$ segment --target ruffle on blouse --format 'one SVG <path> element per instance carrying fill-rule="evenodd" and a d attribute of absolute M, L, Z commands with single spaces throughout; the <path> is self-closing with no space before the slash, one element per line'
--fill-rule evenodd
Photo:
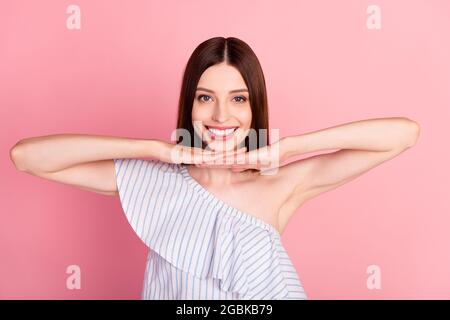
<path fill-rule="evenodd" d="M 242 212 L 230 206 L 210 193 L 192 178 L 184 165 L 169 164 L 156 160 L 124 159 L 115 159 L 116 177 L 121 204 L 127 219 L 134 231 L 144 243 L 176 268 L 202 279 L 214 278 L 219 280 L 219 286 L 221 290 L 238 293 L 242 299 L 283 299 L 289 294 L 283 274 L 282 266 L 288 263 L 290 268 L 294 270 L 289 260 L 280 258 L 286 256 L 278 231 L 271 225 L 251 215 Z"/>

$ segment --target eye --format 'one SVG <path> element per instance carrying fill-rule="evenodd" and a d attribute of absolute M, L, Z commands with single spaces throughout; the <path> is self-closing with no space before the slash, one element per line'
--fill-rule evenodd
<path fill-rule="evenodd" d="M 201 99 L 204 97 L 211 98 L 209 96 L 205 95 L 199 95 L 197 99 L 202 102 L 207 102 L 207 99 L 206 101 Z"/>
<path fill-rule="evenodd" d="M 235 96 L 235 100 L 237 98 L 241 100 L 237 101 L 243 103 L 246 102 L 247 99 L 243 96 L 237 96 L 236 98 Z"/>

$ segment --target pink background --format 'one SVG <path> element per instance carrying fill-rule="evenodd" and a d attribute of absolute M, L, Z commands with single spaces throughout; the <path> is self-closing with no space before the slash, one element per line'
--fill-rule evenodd
<path fill-rule="evenodd" d="M 260 59 L 268 86 L 271 128 L 280 128 L 281 136 L 298 134 L 365 118 L 404 116 L 418 121 L 422 129 L 420 139 L 415 147 L 353 181 L 306 203 L 291 220 L 282 238 L 310 299 L 387 299 L 450 298 L 449 170 L 450 152 L 443 146 L 450 135 L 450 1 L 257 1 L 166 1 L 10 1 L 0 2 L 0 116 L 1 122 L 0 159 L 1 178 L 0 241 L 0 298 L 85 299 L 140 299 L 147 249 L 127 224 L 118 198 L 91 193 L 16 171 L 9 158 L 9 149 L 21 138 L 59 133 L 83 133 L 169 140 L 176 121 L 177 103 L 183 69 L 191 53 L 200 42 L 215 36 L 235 36 L 247 42 Z M 66 7 L 75 3 L 81 7 L 81 30 L 66 29 Z M 73 263 L 81 267 L 81 290 L 68 290 L 66 268 Z M 381 7 L 381 30 L 368 30 L 366 9 L 371 3 Z M 381 269 L 381 290 L 369 290 L 366 285 L 368 265 L 378 265 Z"/>

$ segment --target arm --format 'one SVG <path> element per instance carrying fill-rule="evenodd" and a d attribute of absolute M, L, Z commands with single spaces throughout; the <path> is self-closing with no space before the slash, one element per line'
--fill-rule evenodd
<path fill-rule="evenodd" d="M 341 150 L 329 153 L 317 155 L 290 163 L 280 168 L 280 177 L 288 182 L 292 191 L 290 207 L 297 207 L 305 201 L 319 194 L 337 187 L 350 181 L 378 165 L 396 156 L 414 145 L 419 137 L 420 127 L 416 122 L 406 118 L 395 117 L 397 118 L 382 118 L 363 120 L 344 124 L 300 135 L 287 137 L 282 140 L 282 148 L 287 158 L 295 155 L 328 149 L 341 149 Z"/>
<path fill-rule="evenodd" d="M 414 145 L 419 135 L 419 127 L 418 123 L 406 118 L 394 117 L 396 118 L 381 118 L 362 120 L 348 123 L 300 135 L 287 137 L 286 150 L 288 157 L 305 153 L 330 149 L 352 149 L 372 151 L 388 151 L 400 147 L 408 147 Z"/>
<path fill-rule="evenodd" d="M 17 169 L 43 178 L 76 186 L 82 189 L 109 195 L 117 195 L 114 164 L 112 159 L 119 158 L 151 157 L 160 158 L 162 147 L 161 142 L 156 140 L 147 140 L 94 135 L 72 134 L 59 134 L 28 138 L 19 141 L 10 151 L 10 157 Z"/>
<path fill-rule="evenodd" d="M 11 149 L 11 157 L 18 170 L 31 172 L 35 171 L 56 172 L 70 167 L 76 164 L 117 158 L 146 157 L 157 157 L 157 152 L 154 140 L 145 140 L 105 136 L 77 134 L 57 134 L 47 136 L 33 137 L 21 140 Z"/>

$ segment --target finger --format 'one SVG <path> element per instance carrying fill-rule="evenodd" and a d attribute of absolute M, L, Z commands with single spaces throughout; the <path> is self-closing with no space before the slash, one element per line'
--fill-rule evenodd
<path fill-rule="evenodd" d="M 245 154 L 247 151 L 245 147 L 242 148 L 233 150 L 230 150 L 226 152 L 223 153 L 227 156 L 229 156 Z"/>
<path fill-rule="evenodd" d="M 241 172 L 246 170 L 250 168 L 246 167 L 238 167 L 234 166 L 230 169 L 234 172 Z"/>
<path fill-rule="evenodd" d="M 216 153 L 217 158 L 223 157 L 221 158 L 227 157 L 231 157 L 236 155 L 245 153 L 245 149 L 241 149 L 237 150 L 226 150 Z"/>
<path fill-rule="evenodd" d="M 226 163 L 226 162 L 222 160 L 216 160 L 218 159 L 211 161 L 207 162 L 209 161 L 202 163 L 205 165 L 214 167 L 219 168 L 219 167 L 224 168 L 231 168 L 232 165 L 234 165 L 230 162 Z"/>
<path fill-rule="evenodd" d="M 231 169 L 231 166 L 224 165 L 210 164 L 203 164 L 199 166 L 202 168 L 218 168 L 227 169 Z"/>
<path fill-rule="evenodd" d="M 216 156 L 206 157 L 203 158 L 202 161 L 203 164 L 215 165 L 216 164 L 222 164 L 223 162 L 221 156 L 217 155 Z"/>
<path fill-rule="evenodd" d="M 233 157 L 227 157 L 225 158 L 220 160 L 223 164 L 228 165 L 235 166 L 233 165 L 241 164 L 241 165 L 245 164 L 242 160 L 240 161 Z"/>
<path fill-rule="evenodd" d="M 199 157 L 204 157 L 206 159 L 211 159 L 216 158 L 222 156 L 223 153 L 219 151 L 201 151 L 196 154 Z"/>
<path fill-rule="evenodd" d="M 200 151 L 196 153 L 196 154 L 200 155 L 209 156 L 213 156 L 217 154 L 217 152 L 213 151 Z"/>
<path fill-rule="evenodd" d="M 200 162 L 208 162 L 215 161 L 215 160 L 220 158 L 224 156 L 220 153 L 215 152 L 213 153 L 202 153 L 197 155 L 197 159 L 198 158 Z"/>
<path fill-rule="evenodd" d="M 244 147 L 237 150 L 226 150 L 207 155 L 205 154 L 204 158 L 203 158 L 205 163 L 210 163 L 215 162 L 218 164 L 231 164 L 235 162 L 235 158 L 239 159 L 240 157 L 242 163 L 243 160 L 242 155 L 246 153 L 246 148 Z"/>
<path fill-rule="evenodd" d="M 239 154 L 237 151 L 236 151 L 228 150 L 230 151 L 221 152 L 223 153 L 218 153 L 215 157 L 215 159 L 220 161 L 227 158 L 232 158 Z"/>
<path fill-rule="evenodd" d="M 246 153 L 246 151 L 247 153 L 246 148 L 242 148 L 237 150 L 236 150 L 231 154 L 229 155 L 242 155 Z"/>
<path fill-rule="evenodd" d="M 238 153 L 226 156 L 225 159 L 229 159 L 234 160 L 234 159 L 238 162 L 242 163 L 246 163 L 248 159 L 248 153 L 244 152 L 239 152 L 241 153 Z"/>
<path fill-rule="evenodd" d="M 252 169 L 255 167 L 251 165 L 232 165 L 232 167 L 230 168 L 237 170 L 241 170 Z"/>

